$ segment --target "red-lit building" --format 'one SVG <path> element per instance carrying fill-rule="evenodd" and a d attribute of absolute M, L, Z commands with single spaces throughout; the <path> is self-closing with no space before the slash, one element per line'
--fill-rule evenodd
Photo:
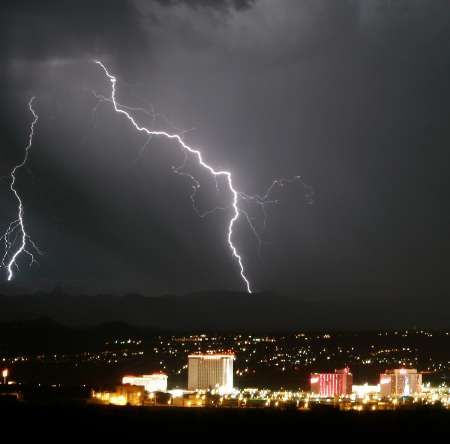
<path fill-rule="evenodd" d="M 312 393 L 317 396 L 324 397 L 339 397 L 341 396 L 350 395 L 352 391 L 353 375 L 347 367 L 341 370 L 337 370 L 333 373 L 315 373 L 311 374 L 310 383 Z"/>

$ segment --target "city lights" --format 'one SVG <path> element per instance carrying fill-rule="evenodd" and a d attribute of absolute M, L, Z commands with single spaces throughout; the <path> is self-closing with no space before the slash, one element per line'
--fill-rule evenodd
<path fill-rule="evenodd" d="M 307 411 L 322 407 L 359 412 L 415 408 L 428 405 L 448 409 L 450 388 L 444 384 L 439 385 L 421 378 L 430 376 L 432 381 L 450 371 L 449 362 L 430 359 L 427 350 L 421 351 L 417 346 L 424 337 L 428 345 L 432 340 L 437 348 L 440 340 L 448 340 L 447 331 L 435 332 L 431 336 L 425 331 L 409 332 L 406 339 L 401 333 L 393 336 L 401 338 L 402 345 L 397 345 L 392 338 L 389 348 L 384 341 L 378 342 L 374 338 L 386 337 L 385 332 L 340 334 L 302 332 L 289 335 L 256 335 L 239 333 L 221 334 L 159 335 L 151 338 L 123 336 L 107 338 L 100 349 L 77 353 L 19 354 L 0 357 L 5 366 L 2 374 L 5 383 L 10 369 L 17 365 L 46 366 L 50 363 L 54 366 L 71 364 L 76 367 L 101 369 L 105 378 L 110 381 L 108 389 L 93 389 L 90 402 L 102 404 L 175 408 L 179 407 L 256 408 Z M 111 377 L 121 369 L 143 368 L 143 374 L 130 374 L 127 370 L 111 384 Z M 398 362 L 415 362 L 416 366 L 397 366 Z M 334 371 L 330 366 L 344 361 L 345 366 L 336 365 Z M 289 388 L 281 388 L 285 382 L 290 381 Z M 150 363 L 151 367 L 145 368 L 144 363 Z M 370 359 L 371 365 L 363 364 Z"/>

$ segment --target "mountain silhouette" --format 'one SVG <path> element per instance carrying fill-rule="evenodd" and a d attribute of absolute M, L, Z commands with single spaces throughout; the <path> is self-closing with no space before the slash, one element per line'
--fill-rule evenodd
<path fill-rule="evenodd" d="M 103 328 L 107 329 L 108 323 L 120 322 L 113 327 L 127 329 L 130 325 L 139 326 L 150 326 L 156 329 L 186 331 L 197 330 L 289 331 L 307 329 L 365 329 L 413 327 L 448 328 L 448 318 L 438 304 L 421 305 L 415 299 L 395 300 L 395 305 L 390 298 L 362 297 L 356 300 L 344 299 L 340 302 L 327 300 L 311 301 L 304 300 L 296 296 L 271 293 L 251 294 L 225 291 L 192 293 L 184 295 L 169 295 L 157 297 L 151 297 L 138 294 L 130 294 L 121 296 L 102 294 L 92 296 L 68 294 L 60 289 L 52 292 L 28 294 L 0 295 L 0 322 L 8 322 L 35 319 L 46 320 L 72 326 L 91 326 L 104 323 Z"/>

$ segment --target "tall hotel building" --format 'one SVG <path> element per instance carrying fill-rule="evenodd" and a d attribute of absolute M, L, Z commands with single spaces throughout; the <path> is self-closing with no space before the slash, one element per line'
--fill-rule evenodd
<path fill-rule="evenodd" d="M 236 357 L 232 354 L 192 354 L 188 356 L 188 390 L 200 390 L 215 389 L 222 393 L 230 393 L 233 389 L 233 361 Z"/>
<path fill-rule="evenodd" d="M 401 369 L 387 370 L 382 374 L 380 376 L 380 394 L 385 397 L 394 396 L 408 396 L 419 393 L 421 392 L 422 380 L 422 373 L 417 373 L 417 369 L 407 369 L 403 368 Z"/>
<path fill-rule="evenodd" d="M 333 373 L 312 373 L 310 379 L 311 391 L 315 396 L 326 397 L 336 397 L 348 395 L 352 394 L 352 389 L 353 377 L 348 368 L 337 370 Z"/>

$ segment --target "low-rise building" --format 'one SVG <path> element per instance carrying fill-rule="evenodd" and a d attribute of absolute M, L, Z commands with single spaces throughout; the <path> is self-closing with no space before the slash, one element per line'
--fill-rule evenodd
<path fill-rule="evenodd" d="M 160 373 L 153 373 L 153 374 L 138 376 L 126 376 L 122 378 L 122 384 L 127 385 L 138 386 L 142 386 L 148 393 L 157 392 L 167 392 L 167 382 L 168 378 L 166 374 Z"/>

